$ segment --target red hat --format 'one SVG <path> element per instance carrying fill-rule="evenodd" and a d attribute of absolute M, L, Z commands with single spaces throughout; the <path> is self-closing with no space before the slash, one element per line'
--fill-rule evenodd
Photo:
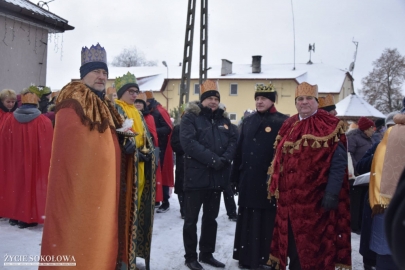
<path fill-rule="evenodd" d="M 361 117 L 358 122 L 358 126 L 360 130 L 364 131 L 370 128 L 371 127 L 375 127 L 375 125 L 373 121 L 365 117 Z"/>

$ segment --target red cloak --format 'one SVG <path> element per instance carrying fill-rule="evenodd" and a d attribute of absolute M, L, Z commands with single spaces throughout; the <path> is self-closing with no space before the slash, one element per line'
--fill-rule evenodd
<path fill-rule="evenodd" d="M 271 175 L 269 183 L 269 192 L 278 198 L 276 222 L 273 234 L 269 264 L 277 264 L 276 269 L 285 269 L 288 243 L 288 220 L 290 220 L 302 269 L 321 270 L 333 270 L 337 267 L 351 268 L 351 251 L 349 197 L 349 189 L 347 169 L 343 181 L 342 188 L 339 194 L 339 204 L 337 210 L 326 211 L 320 206 L 324 195 L 333 154 L 337 147 L 339 140 L 346 146 L 346 139 L 343 129 L 343 122 L 320 109 L 312 116 L 301 121 L 296 114 L 285 121 L 276 140 L 276 153 L 269 171 Z"/>
<path fill-rule="evenodd" d="M 2 175 L 0 179 L 0 216 L 21 221 L 28 223 L 44 223 L 46 196 L 53 135 L 53 128 L 50 120 L 46 117 L 41 115 L 29 122 L 25 123 L 18 122 L 13 115 L 6 113 L 2 118 L 2 124 L 0 127 L 0 170 Z"/>
<path fill-rule="evenodd" d="M 156 108 L 157 108 L 164 119 L 165 121 L 171 129 L 169 136 L 164 158 L 164 162 L 162 165 L 162 177 L 163 183 L 162 181 L 163 186 L 167 186 L 172 187 L 174 186 L 174 173 L 173 169 L 174 165 L 173 160 L 173 151 L 170 143 L 173 129 L 173 126 L 171 121 L 170 116 L 166 110 L 159 104 L 158 104 Z"/>
<path fill-rule="evenodd" d="M 156 171 L 156 193 L 155 202 L 159 202 L 163 201 L 162 179 L 160 160 L 157 168 Z M 153 137 L 155 146 L 158 147 L 158 137 L 156 129 L 156 127 L 154 119 L 152 115 L 148 114 L 149 115 L 144 115 L 144 118 L 148 128 Z"/>

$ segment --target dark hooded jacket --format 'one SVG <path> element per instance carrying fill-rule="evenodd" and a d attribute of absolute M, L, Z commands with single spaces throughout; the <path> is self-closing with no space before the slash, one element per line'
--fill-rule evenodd
<path fill-rule="evenodd" d="M 180 139 L 181 145 L 185 153 L 184 160 L 185 171 L 184 184 L 184 191 L 190 190 L 211 189 L 224 190 L 229 184 L 229 179 L 231 163 L 235 154 L 237 139 L 237 135 L 235 131 L 231 126 L 230 120 L 224 116 L 224 111 L 219 108 L 213 112 L 209 107 L 204 107 L 198 102 L 191 102 L 186 109 L 184 116 L 182 118 L 180 128 Z M 219 164 L 224 164 L 224 166 L 219 166 Z"/>
<path fill-rule="evenodd" d="M 157 132 L 160 151 L 160 158 L 161 162 L 164 158 L 164 156 L 167 146 L 169 142 L 169 136 L 171 132 L 172 131 L 170 126 L 168 125 L 163 117 L 160 113 L 158 109 L 156 107 L 160 104 L 154 99 L 150 101 L 150 103 L 147 109 L 151 112 L 150 113 L 154 118 L 155 123 Z"/>
<path fill-rule="evenodd" d="M 289 117 L 278 112 L 272 107 L 270 111 L 263 113 L 256 112 L 248 116 L 244 119 L 240 129 L 240 133 L 235 156 L 232 168 L 231 180 L 235 185 L 239 187 L 239 194 L 238 205 L 244 207 L 264 209 L 271 209 L 271 201 L 267 199 L 267 172 L 273 158 L 274 152 L 274 143 L 279 130 L 284 122 Z"/>
<path fill-rule="evenodd" d="M 363 157 L 367 150 L 371 148 L 373 146 L 373 142 L 371 138 L 367 136 L 364 132 L 359 129 L 354 130 L 347 133 L 348 149 L 348 151 L 351 155 L 355 172 L 355 175 L 359 175 L 358 171 L 356 169 L 357 164 L 359 160 Z"/>

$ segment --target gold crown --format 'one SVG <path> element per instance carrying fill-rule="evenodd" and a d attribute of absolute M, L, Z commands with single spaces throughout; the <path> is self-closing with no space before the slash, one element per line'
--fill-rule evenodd
<path fill-rule="evenodd" d="M 207 91 L 212 91 L 210 90 L 218 91 L 218 87 L 217 82 L 211 80 L 207 80 L 201 85 L 200 86 L 200 94 L 202 94 Z"/>
<path fill-rule="evenodd" d="M 34 93 L 28 92 L 24 94 L 22 94 L 21 99 L 21 103 L 24 104 L 38 104 L 39 100 L 39 97 Z"/>
<path fill-rule="evenodd" d="M 295 98 L 299 97 L 300 96 L 314 96 L 312 97 L 318 98 L 318 86 L 316 85 L 311 85 L 306 82 L 303 82 L 297 86 L 295 93 Z"/>
<path fill-rule="evenodd" d="M 151 91 L 145 91 L 145 92 L 147 99 L 153 99 L 154 97 L 153 92 Z"/>
<path fill-rule="evenodd" d="M 256 85 L 256 92 L 275 92 L 275 88 L 271 83 L 271 81 L 267 86 L 262 84 L 260 84 Z"/>
<path fill-rule="evenodd" d="M 121 77 L 117 77 L 115 80 L 115 87 L 117 90 L 117 91 L 121 89 L 121 87 L 125 85 L 130 83 L 134 84 L 138 84 L 137 80 L 134 74 L 127 72 L 127 74 L 126 74 Z"/>
<path fill-rule="evenodd" d="M 143 92 L 141 92 L 137 95 L 136 100 L 141 100 L 145 102 L 146 104 L 147 98 L 147 97 L 145 93 Z"/>
<path fill-rule="evenodd" d="M 329 94 L 328 95 L 324 97 L 320 97 L 319 100 L 319 108 L 321 108 L 329 106 L 335 105 L 334 99 L 333 95 Z"/>

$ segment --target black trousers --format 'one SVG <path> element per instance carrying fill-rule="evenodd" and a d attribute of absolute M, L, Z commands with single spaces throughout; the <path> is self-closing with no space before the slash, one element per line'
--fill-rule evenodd
<path fill-rule="evenodd" d="M 296 245 L 295 239 L 293 234 L 290 220 L 288 220 L 288 243 L 287 256 L 288 256 L 290 260 L 288 265 L 290 270 L 301 270 L 301 267 L 297 250 Z"/>
<path fill-rule="evenodd" d="M 350 191 L 349 189 L 350 197 L 350 203 L 351 225 L 351 230 L 354 232 L 360 233 L 361 229 L 363 212 L 363 207 L 366 194 L 368 190 L 368 185 L 353 186 L 354 180 L 349 180 L 350 186 Z"/>
<path fill-rule="evenodd" d="M 236 214 L 236 204 L 234 199 L 234 195 L 230 185 L 228 185 L 228 187 L 223 191 L 225 207 L 226 207 L 227 214 L 229 217 L 237 215 Z"/>
<path fill-rule="evenodd" d="M 215 250 L 217 227 L 216 219 L 219 213 L 221 192 L 212 190 L 199 190 L 195 191 L 184 191 L 184 210 L 185 216 L 183 230 L 183 240 L 185 251 L 185 256 L 186 262 L 197 260 L 197 254 L 196 250 L 197 246 L 197 225 L 199 213 L 202 205 L 203 206 L 203 210 L 201 230 L 199 245 L 200 254 L 208 255 L 212 254 Z"/>

